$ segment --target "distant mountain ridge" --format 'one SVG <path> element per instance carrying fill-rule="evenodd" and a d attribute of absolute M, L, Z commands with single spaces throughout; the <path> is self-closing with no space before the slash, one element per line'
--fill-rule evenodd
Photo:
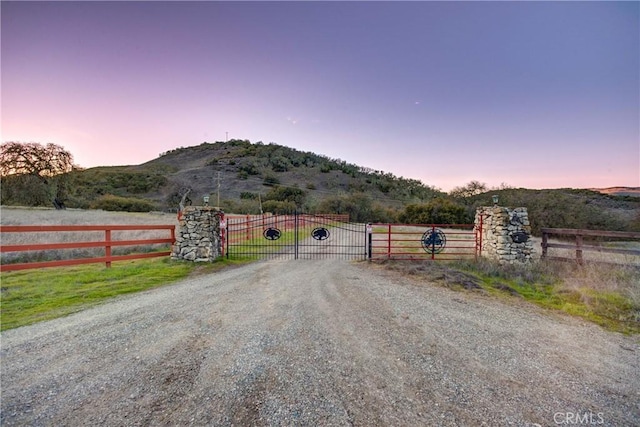
<path fill-rule="evenodd" d="M 599 188 L 590 188 L 589 190 L 601 193 L 602 194 L 612 195 L 619 196 L 625 196 L 640 197 L 640 187 L 633 187 L 615 186 L 617 187 Z"/>

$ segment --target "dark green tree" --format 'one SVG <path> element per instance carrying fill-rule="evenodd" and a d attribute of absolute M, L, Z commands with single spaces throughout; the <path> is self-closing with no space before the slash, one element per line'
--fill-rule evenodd
<path fill-rule="evenodd" d="M 273 188 L 267 193 L 265 197 L 265 201 L 273 200 L 274 201 L 290 202 L 294 204 L 294 206 L 298 208 L 302 207 L 305 201 L 307 196 L 307 192 L 299 188 L 291 187 L 278 186 Z"/>
<path fill-rule="evenodd" d="M 413 204 L 406 206 L 405 210 L 399 216 L 399 221 L 403 223 L 424 224 L 461 224 L 470 223 L 472 220 L 464 207 L 448 199 L 442 198 L 437 198 L 425 204 Z"/>

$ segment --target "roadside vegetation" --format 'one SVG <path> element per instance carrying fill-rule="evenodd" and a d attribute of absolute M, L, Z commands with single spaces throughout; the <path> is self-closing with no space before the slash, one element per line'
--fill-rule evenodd
<path fill-rule="evenodd" d="M 2 303 L 0 307 L 0 330 L 6 330 L 67 315 L 96 305 L 118 296 L 169 285 L 192 275 L 211 273 L 239 262 L 222 259 L 214 263 L 201 264 L 179 261 L 172 261 L 167 258 L 116 262 L 110 269 L 101 264 L 97 264 L 0 273 L 0 289 Z"/>
<path fill-rule="evenodd" d="M 422 262 L 386 261 L 381 263 L 386 268 L 423 279 L 456 290 L 478 292 L 509 300 L 513 299 L 530 302 L 547 309 L 563 312 L 595 323 L 609 330 L 626 333 L 640 334 L 640 270 L 638 266 L 611 265 L 596 263 L 580 266 L 574 263 L 539 260 L 528 266 L 502 265 L 482 258 L 477 262 Z"/>

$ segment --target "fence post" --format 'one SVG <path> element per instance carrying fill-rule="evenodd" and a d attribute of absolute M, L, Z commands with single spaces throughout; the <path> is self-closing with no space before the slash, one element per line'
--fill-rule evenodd
<path fill-rule="evenodd" d="M 111 268 L 111 262 L 110 260 L 112 255 L 111 250 L 111 230 L 107 228 L 105 230 L 105 255 L 107 259 L 106 263 L 105 263 L 107 268 Z"/>
<path fill-rule="evenodd" d="M 225 252 L 226 254 L 226 258 L 229 259 L 229 239 L 230 241 L 229 232 L 229 224 L 227 221 L 225 229 L 225 238 L 226 248 Z"/>
<path fill-rule="evenodd" d="M 542 231 L 542 241 L 541 245 L 542 247 L 542 251 L 541 258 L 544 259 L 545 259 L 547 255 L 548 243 L 548 233 L 543 230 Z"/>
<path fill-rule="evenodd" d="M 367 256 L 369 261 L 373 260 L 372 259 L 372 224 L 368 223 L 365 227 L 366 234 L 367 238 Z"/>
<path fill-rule="evenodd" d="M 432 232 L 431 236 L 432 244 L 431 259 L 434 260 L 435 260 L 435 251 L 436 229 L 435 225 L 432 225 Z"/>
<path fill-rule="evenodd" d="M 577 262 L 579 265 L 583 265 L 583 253 L 582 249 L 583 243 L 583 237 L 580 233 L 576 233 L 576 256 Z"/>
<path fill-rule="evenodd" d="M 475 262 L 477 262 L 479 256 L 482 256 L 483 231 L 483 218 L 484 218 L 483 214 L 479 214 L 479 226 L 476 230 L 476 251 L 474 259 Z"/>
<path fill-rule="evenodd" d="M 391 229 L 392 225 L 390 224 L 388 224 L 388 233 L 387 244 L 388 242 L 387 249 L 387 256 L 389 260 L 391 257 Z"/>

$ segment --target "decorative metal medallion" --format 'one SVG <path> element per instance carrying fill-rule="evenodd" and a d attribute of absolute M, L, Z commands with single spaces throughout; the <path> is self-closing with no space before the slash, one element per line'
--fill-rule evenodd
<path fill-rule="evenodd" d="M 514 243 L 525 243 L 529 240 L 529 236 L 526 232 L 518 231 L 520 232 L 516 232 L 511 235 L 511 238 Z"/>
<path fill-rule="evenodd" d="M 436 254 L 442 252 L 446 245 L 446 237 L 443 231 L 436 228 L 437 229 L 427 230 L 423 235 L 421 241 L 423 249 L 428 253 L 432 254 Z"/>
<path fill-rule="evenodd" d="M 313 230 L 311 234 L 313 238 L 320 241 L 325 240 L 329 238 L 330 234 L 329 230 L 323 227 L 318 227 Z"/>
<path fill-rule="evenodd" d="M 266 229 L 265 229 L 263 233 L 264 238 L 268 240 L 278 240 L 281 236 L 281 231 L 277 228 L 271 227 Z"/>

